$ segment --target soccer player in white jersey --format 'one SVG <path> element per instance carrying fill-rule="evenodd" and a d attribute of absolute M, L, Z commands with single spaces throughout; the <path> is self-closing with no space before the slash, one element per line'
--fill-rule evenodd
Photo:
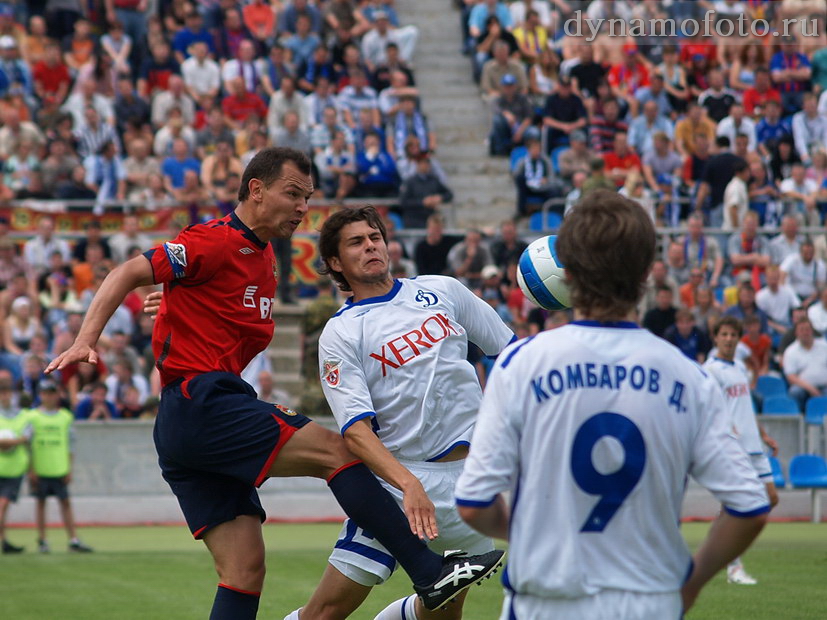
<path fill-rule="evenodd" d="M 395 280 L 390 276 L 384 224 L 373 207 L 341 210 L 325 221 L 320 234 L 319 247 L 324 269 L 342 289 L 353 294 L 325 327 L 319 342 L 320 372 L 324 391 L 349 450 L 368 465 L 404 509 L 414 527 L 424 525 L 435 551 L 462 549 L 473 555 L 497 554 L 489 537 L 479 534 L 460 519 L 454 503 L 454 488 L 467 452 L 482 393 L 474 368 L 467 360 L 468 341 L 475 343 L 486 355 L 498 355 L 515 337 L 490 306 L 452 277 L 432 276 Z M 347 618 L 364 601 L 372 587 L 388 579 L 396 562 L 374 538 L 347 520 L 320 583 L 307 604 L 285 620 Z M 382 620 L 461 618 L 464 591 L 455 604 L 434 612 L 414 595 L 394 602 L 376 617 Z M 472 562 L 468 570 L 482 570 Z"/>
<path fill-rule="evenodd" d="M 470 449 L 456 492 L 461 516 L 482 533 L 510 539 L 510 558 L 502 580 L 507 588 L 501 619 L 676 619 L 691 606 L 703 585 L 720 569 L 746 549 L 764 525 L 770 507 L 764 487 L 726 423 L 726 405 L 714 379 L 674 347 L 633 323 L 655 252 L 655 231 L 650 218 L 638 204 L 607 190 L 588 193 L 564 221 L 556 242 L 557 256 L 565 267 L 575 309 L 575 322 L 511 345 L 500 355 L 488 381 Z M 693 559 L 679 531 L 680 510 L 687 474 L 709 489 L 725 507 Z M 510 508 L 502 494 L 511 490 Z"/>
<path fill-rule="evenodd" d="M 777 454 L 777 442 L 757 423 L 752 398 L 750 392 L 748 371 L 742 362 L 736 359 L 736 350 L 743 332 L 741 323 L 736 317 L 724 317 L 716 323 L 713 332 L 717 353 L 704 364 L 704 369 L 713 376 L 721 388 L 727 405 L 728 421 L 742 446 L 749 456 L 750 461 L 758 476 L 765 484 L 770 503 L 774 507 L 778 501 L 778 495 L 772 477 L 772 472 L 769 461 L 764 451 L 764 443 Z M 727 567 L 727 582 L 743 585 L 754 585 L 758 582 L 745 571 L 740 558 L 736 558 Z"/>

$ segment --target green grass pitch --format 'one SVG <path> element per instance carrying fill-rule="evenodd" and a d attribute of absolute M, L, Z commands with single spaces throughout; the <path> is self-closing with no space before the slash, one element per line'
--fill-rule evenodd
<path fill-rule="evenodd" d="M 0 556 L 0 617 L 18 620 L 89 620 L 204 619 L 208 615 L 216 581 L 204 544 L 193 542 L 184 527 L 145 527 L 83 528 L 82 538 L 97 550 L 91 555 L 69 555 L 65 550 L 65 536 L 61 530 L 50 531 L 51 555 L 33 554 L 35 533 L 31 530 L 9 530 L 9 540 L 28 546 L 26 554 Z M 772 523 L 744 559 L 748 571 L 760 581 L 753 587 L 727 585 L 721 574 L 704 590 L 697 605 L 688 616 L 688 620 L 798 620 L 827 618 L 827 526 L 804 523 Z M 266 525 L 264 529 L 267 547 L 268 572 L 259 618 L 279 620 L 307 599 L 321 574 L 327 556 L 340 528 L 336 525 Z M 481 587 L 472 589 L 464 617 L 473 620 L 497 619 L 502 596 L 498 580 L 492 579 Z M 353 619 L 370 619 L 389 602 L 410 592 L 406 576 L 397 573 L 387 585 L 375 589 Z M 694 547 L 705 535 L 709 524 L 684 524 L 684 534 Z"/>

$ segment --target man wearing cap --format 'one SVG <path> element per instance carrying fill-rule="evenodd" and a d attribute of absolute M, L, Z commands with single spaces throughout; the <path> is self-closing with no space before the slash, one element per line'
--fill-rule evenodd
<path fill-rule="evenodd" d="M 493 118 L 492 127 L 489 138 L 490 142 L 489 149 L 491 155 L 508 155 L 512 147 L 522 143 L 524 134 L 531 124 L 533 110 L 530 102 L 525 94 L 518 90 L 517 79 L 513 74 L 505 74 L 501 79 L 501 94 L 493 100 Z"/>
<path fill-rule="evenodd" d="M 492 58 L 485 63 L 482 70 L 480 81 L 480 86 L 483 98 L 489 101 L 493 100 L 502 92 L 503 78 L 507 75 L 514 76 L 518 92 L 523 93 L 527 92 L 528 84 L 527 74 L 521 62 L 509 57 L 510 47 L 506 41 L 498 41 L 493 44 L 492 51 Z"/>
<path fill-rule="evenodd" d="M 374 71 L 377 67 L 387 62 L 386 50 L 389 43 L 396 43 L 403 61 L 410 62 L 413 57 L 419 33 L 416 26 L 410 25 L 395 29 L 391 24 L 388 13 L 384 9 L 373 10 L 373 28 L 366 33 L 362 39 L 361 46 L 363 57 L 370 70 Z"/>
<path fill-rule="evenodd" d="M 34 87 L 31 69 L 26 61 L 20 58 L 19 50 L 17 41 L 11 35 L 4 35 L 0 37 L 0 69 L 7 79 L 12 89 L 18 87 L 22 89 L 22 93 L 26 99 L 31 99 L 34 94 Z"/>
<path fill-rule="evenodd" d="M 40 382 L 38 390 L 41 401 L 39 406 L 30 410 L 29 418 L 32 434 L 31 444 L 32 462 L 30 473 L 30 482 L 33 494 L 37 498 L 36 509 L 36 519 L 38 534 L 38 550 L 42 553 L 48 553 L 50 548 L 46 540 L 46 497 L 55 496 L 59 502 L 62 517 L 69 539 L 69 552 L 92 552 L 91 548 L 82 543 L 77 536 L 72 508 L 67 487 L 71 481 L 72 460 L 72 434 L 71 429 L 73 417 L 70 411 L 60 405 L 61 397 L 56 383 L 48 378 Z"/>

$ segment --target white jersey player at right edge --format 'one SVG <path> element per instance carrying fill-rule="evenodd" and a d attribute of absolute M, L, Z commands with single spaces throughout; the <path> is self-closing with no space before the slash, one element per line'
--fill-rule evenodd
<path fill-rule="evenodd" d="M 655 254 L 655 229 L 640 205 L 609 191 L 595 190 L 584 197 L 564 221 L 556 241 L 557 254 L 566 272 L 577 319 L 571 324 L 513 344 L 501 354 L 488 381 L 468 457 L 456 491 L 461 517 L 484 534 L 510 539 L 510 557 L 503 578 L 507 591 L 500 619 L 678 620 L 713 575 L 746 549 L 761 530 L 770 508 L 766 492 L 737 439 L 729 432 L 725 403 L 715 380 L 673 346 L 634 324 L 635 311 Z M 693 559 L 679 531 L 681 505 L 688 474 L 712 492 L 725 507 Z M 512 491 L 510 508 L 501 493 Z"/>
<path fill-rule="evenodd" d="M 778 504 L 778 495 L 773 481 L 770 463 L 764 451 L 764 442 L 776 453 L 778 444 L 758 425 L 749 386 L 750 382 L 747 370 L 743 363 L 735 358 L 736 349 L 743 333 L 742 323 L 735 317 L 725 316 L 715 324 L 713 332 L 717 355 L 707 360 L 703 367 L 716 379 L 722 390 L 727 405 L 728 421 L 750 459 L 752 465 L 761 480 L 765 483 L 771 506 Z M 754 585 L 758 582 L 746 572 L 739 557 L 727 566 L 727 582 L 743 585 Z"/>

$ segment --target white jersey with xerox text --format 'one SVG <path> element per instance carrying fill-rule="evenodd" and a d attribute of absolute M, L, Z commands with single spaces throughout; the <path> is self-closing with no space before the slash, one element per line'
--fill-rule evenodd
<path fill-rule="evenodd" d="M 738 360 L 732 362 L 724 360 L 718 357 L 710 357 L 703 366 L 716 380 L 723 392 L 729 415 L 729 420 L 734 429 L 741 444 L 749 455 L 763 454 L 763 446 L 758 428 L 752 399 L 749 384 L 748 372 L 744 364 Z"/>
<path fill-rule="evenodd" d="M 369 417 L 382 443 L 398 458 L 413 461 L 436 460 L 459 444 L 468 444 L 482 394 L 473 366 L 467 360 L 468 341 L 473 342 L 487 355 L 497 355 L 513 338 L 513 334 L 491 307 L 453 278 L 441 276 L 423 276 L 418 278 L 395 280 L 392 290 L 386 295 L 346 304 L 326 325 L 319 341 L 320 371 L 325 395 L 343 434 L 356 421 Z"/>
<path fill-rule="evenodd" d="M 770 510 L 766 493 L 744 451 L 727 426 L 724 399 L 713 378 L 673 346 L 631 323 L 577 322 L 514 344 L 502 353 L 488 381 L 468 458 L 456 488 L 459 505 L 488 507 L 502 491 L 512 490 L 509 562 L 504 582 L 512 592 L 550 598 L 574 598 L 594 595 L 606 589 L 656 593 L 678 591 L 690 568 L 691 557 L 679 531 L 680 508 L 688 474 L 712 492 L 730 514 L 747 517 Z"/>

